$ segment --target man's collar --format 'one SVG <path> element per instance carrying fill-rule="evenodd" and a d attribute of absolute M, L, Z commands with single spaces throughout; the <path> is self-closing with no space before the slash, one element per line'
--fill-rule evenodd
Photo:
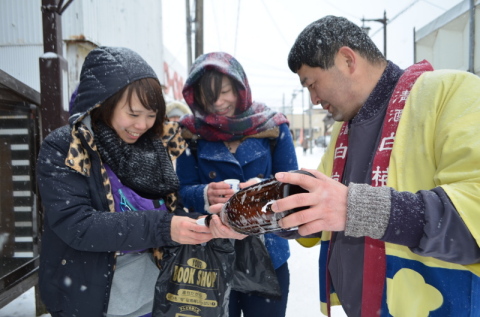
<path fill-rule="evenodd" d="M 390 61 L 389 60 L 387 65 L 380 79 L 370 95 L 358 113 L 351 121 L 351 123 L 358 123 L 363 121 L 368 120 L 374 117 L 387 105 L 391 95 L 399 79 L 404 71 L 395 64 Z"/>

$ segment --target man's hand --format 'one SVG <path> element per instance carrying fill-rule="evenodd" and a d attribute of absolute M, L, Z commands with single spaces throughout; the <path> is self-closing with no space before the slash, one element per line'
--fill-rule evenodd
<path fill-rule="evenodd" d="M 315 170 L 303 169 L 313 174 L 316 178 L 304 174 L 283 172 L 276 173 L 275 177 L 278 181 L 298 185 L 309 192 L 297 194 L 278 200 L 271 205 L 274 212 L 280 212 L 300 207 L 307 207 L 307 209 L 291 214 L 279 221 L 280 226 L 284 228 L 290 228 L 298 226 L 298 231 L 300 235 L 304 236 L 326 230 L 329 231 L 345 231 L 347 208 L 347 199 L 348 187 Z"/>

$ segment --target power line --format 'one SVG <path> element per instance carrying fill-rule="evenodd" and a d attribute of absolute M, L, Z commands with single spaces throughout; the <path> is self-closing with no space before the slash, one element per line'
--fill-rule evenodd
<path fill-rule="evenodd" d="M 409 9 L 418 2 L 421 1 L 419 0 L 415 0 L 409 5 L 397 14 L 392 18 L 387 21 L 387 24 L 389 24 L 392 22 L 406 11 Z M 421 0 L 422 1 L 435 7 L 441 10 L 445 11 L 448 10 L 444 8 L 439 6 L 436 4 L 426 0 Z M 381 28 L 372 33 L 372 37 L 379 32 L 382 28 Z"/>
<path fill-rule="evenodd" d="M 280 36 L 284 41 L 288 48 L 291 44 L 286 39 L 278 26 L 275 21 L 275 20 L 271 14 L 270 11 L 266 5 L 264 1 L 265 0 L 263 0 L 261 1 L 264 7 L 265 7 L 265 11 L 266 11 L 270 19 L 274 26 L 277 30 L 277 31 Z"/>
<path fill-rule="evenodd" d="M 235 35 L 234 53 L 234 55 L 236 55 L 236 51 L 238 39 L 238 32 L 239 24 L 240 10 L 241 6 L 240 4 L 241 0 L 238 0 L 237 15 L 237 19 Z"/>
<path fill-rule="evenodd" d="M 386 24 L 390 24 L 392 22 L 406 11 L 409 9 L 418 2 L 420 1 L 418 0 L 414 0 L 413 2 L 397 14 L 392 18 L 387 21 L 386 20 Z M 372 37 L 379 32 L 382 28 L 381 28 L 377 30 L 371 35 Z"/>
<path fill-rule="evenodd" d="M 215 28 L 217 36 L 217 38 L 219 45 L 221 51 L 222 48 L 222 43 L 220 34 L 219 27 L 218 23 L 215 23 Z M 211 6 L 213 13 L 214 19 L 212 20 L 217 21 L 218 21 L 217 13 L 216 8 L 217 7 L 216 4 L 212 4 Z"/>
<path fill-rule="evenodd" d="M 253 63 L 257 64 L 256 68 L 267 68 L 283 72 L 288 72 L 289 74 L 290 70 L 287 67 L 286 62 L 287 56 L 285 56 L 285 66 L 278 66 L 278 64 L 269 64 L 262 60 L 262 61 L 256 58 L 254 59 L 246 57 L 242 57 L 242 61 L 248 61 L 248 62 L 253 64 Z"/>
<path fill-rule="evenodd" d="M 356 19 L 360 20 L 362 19 L 358 17 L 353 15 L 350 13 L 336 6 L 329 1 L 328 0 L 324 0 L 324 2 L 331 6 L 333 8 L 341 12 L 346 15 Z"/>
<path fill-rule="evenodd" d="M 448 10 L 447 9 L 440 6 L 436 4 L 426 0 L 421 0 L 423 1 L 442 10 L 444 11 Z"/>

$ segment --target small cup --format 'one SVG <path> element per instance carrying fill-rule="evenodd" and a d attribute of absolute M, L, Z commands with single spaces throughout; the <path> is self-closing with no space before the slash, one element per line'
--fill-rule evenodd
<path fill-rule="evenodd" d="M 237 179 L 227 179 L 223 181 L 231 186 L 229 187 L 235 191 L 233 192 L 238 192 L 240 188 L 239 189 L 239 185 L 240 181 Z"/>

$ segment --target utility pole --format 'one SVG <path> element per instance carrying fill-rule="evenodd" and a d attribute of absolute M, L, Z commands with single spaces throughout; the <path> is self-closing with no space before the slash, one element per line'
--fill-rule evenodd
<path fill-rule="evenodd" d="M 300 89 L 294 89 L 292 93 L 292 98 L 291 103 L 292 109 L 292 121 L 295 128 L 296 126 L 296 120 L 293 120 L 294 119 L 293 112 L 293 102 L 297 95 L 301 92 L 302 96 L 301 102 L 302 118 L 301 116 L 302 122 L 302 123 L 300 131 L 301 131 L 300 134 L 304 140 L 306 138 L 305 131 L 305 118 L 304 99 L 304 89 L 303 87 Z M 302 142 L 303 144 L 303 139 Z M 310 145 L 311 147 L 311 142 Z"/>
<path fill-rule="evenodd" d="M 189 70 L 194 60 L 198 57 L 203 54 L 204 39 L 203 32 L 204 27 L 203 26 L 203 0 L 194 0 L 194 18 L 192 18 L 192 12 L 190 2 L 192 0 L 186 0 L 186 22 L 187 26 L 186 30 L 187 34 L 187 65 Z M 194 46 L 192 43 L 192 34 L 194 37 Z M 194 53 L 193 59 L 192 57 L 192 53 Z M 192 50 L 192 46 L 194 47 Z"/>
<path fill-rule="evenodd" d="M 309 104 L 309 126 L 310 130 L 309 132 L 310 136 L 309 140 L 310 154 L 314 153 L 313 152 L 312 148 L 313 134 L 312 120 L 313 112 L 313 105 L 310 99 Z"/>
<path fill-rule="evenodd" d="M 186 0 L 186 13 L 187 43 L 187 69 L 190 70 L 192 63 L 192 23 L 190 7 L 190 0 Z"/>
<path fill-rule="evenodd" d="M 475 20 L 475 0 L 470 0 L 469 19 L 469 62 L 468 71 L 474 74 L 475 74 Z"/>
<path fill-rule="evenodd" d="M 305 135 L 305 117 L 304 100 L 304 90 L 303 87 L 301 90 L 302 94 L 302 127 L 303 135 Z"/>
<path fill-rule="evenodd" d="M 362 18 L 362 23 L 370 21 L 382 23 L 383 24 L 384 42 L 384 54 L 385 60 L 387 57 L 387 19 L 386 12 L 384 9 L 384 17 L 381 19 L 366 19 Z M 362 25 L 362 28 L 368 35 L 368 31 L 371 29 L 368 27 L 366 27 Z"/>
<path fill-rule="evenodd" d="M 196 0 L 195 13 L 195 58 L 196 58 L 203 54 L 203 43 L 204 45 L 203 36 L 203 0 Z"/>

